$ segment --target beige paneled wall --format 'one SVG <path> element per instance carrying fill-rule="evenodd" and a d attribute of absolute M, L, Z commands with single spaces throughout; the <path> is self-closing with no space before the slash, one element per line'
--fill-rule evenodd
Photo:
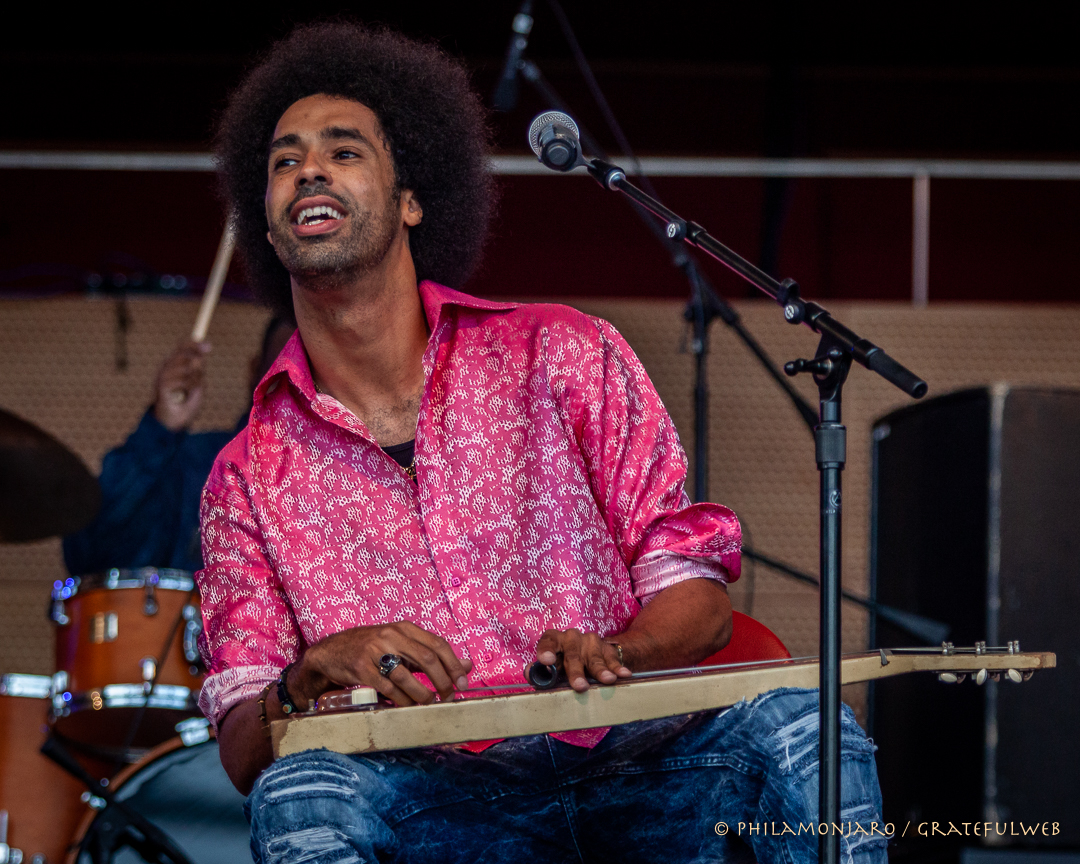
<path fill-rule="evenodd" d="M 126 302 L 127 332 L 120 343 L 119 313 L 115 300 L 92 298 L 67 298 L 28 301 L 0 300 L 0 406 L 44 428 L 80 455 L 95 473 L 100 469 L 102 455 L 125 439 L 152 400 L 155 373 L 165 357 L 190 331 L 197 309 L 196 301 L 133 297 Z M 53 672 L 52 632 L 45 615 L 52 581 L 65 575 L 58 539 L 23 545 L 0 546 L 0 671 L 45 674 Z M 207 396 L 197 428 L 232 428 L 245 405 L 249 358 L 257 349 L 268 313 L 256 305 L 223 302 L 217 310 L 209 335 L 213 348 L 208 364 Z M 127 370 L 118 368 L 118 358 L 126 352 Z"/>
<path fill-rule="evenodd" d="M 146 298 L 129 300 L 128 371 L 117 371 L 116 310 L 114 300 L 68 299 L 0 302 L 0 405 L 46 428 L 74 449 L 96 470 L 104 453 L 124 438 L 149 402 L 154 372 L 168 351 L 189 329 L 195 313 L 195 302 Z M 711 393 L 711 498 L 730 506 L 742 517 L 750 543 L 760 551 L 817 573 L 817 479 L 811 436 L 783 394 L 734 336 L 718 322 L 713 328 L 709 366 Z M 932 395 L 994 381 L 1080 388 L 1080 306 L 1004 306 L 937 305 L 921 310 L 894 304 L 840 303 L 830 306 L 836 316 L 929 380 Z M 44 614 L 50 581 L 63 574 L 57 541 L 0 548 L 0 671 L 49 672 L 52 664 L 50 633 Z M 692 422 L 692 357 L 679 351 L 685 335 L 680 302 L 596 300 L 572 304 L 614 322 L 642 358 L 690 450 Z M 844 574 L 847 589 L 867 591 L 870 427 L 873 419 L 910 401 L 865 369 L 855 367 L 846 386 L 844 420 L 849 429 L 848 467 L 845 473 Z M 200 425 L 205 428 L 231 427 L 245 403 L 246 360 L 255 350 L 267 312 L 249 304 L 223 303 L 213 323 L 208 400 Z M 731 588 L 736 606 L 772 626 L 796 656 L 816 652 L 817 593 L 757 566 Z M 778 362 L 813 355 L 816 339 L 807 328 L 787 326 L 775 305 L 754 301 L 737 304 L 746 324 Z M 857 651 L 865 645 L 866 617 L 845 604 L 844 648 Z M 795 384 L 814 405 L 813 382 L 801 377 Z"/>

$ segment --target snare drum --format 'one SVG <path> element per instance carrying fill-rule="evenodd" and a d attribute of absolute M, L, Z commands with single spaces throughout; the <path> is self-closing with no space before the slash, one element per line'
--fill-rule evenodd
<path fill-rule="evenodd" d="M 199 721 L 191 720 L 182 734 L 191 743 L 186 745 L 183 738 L 176 738 L 158 747 L 137 764 L 127 768 L 114 778 L 111 785 L 117 797 L 161 829 L 194 862 L 201 864 L 233 864 L 250 860 L 250 831 L 243 809 L 244 798 L 231 784 L 221 765 L 216 741 L 207 740 L 206 722 L 202 721 L 202 735 L 197 735 Z M 107 845 L 108 860 L 116 864 L 141 864 L 143 859 L 130 848 L 115 848 L 117 840 L 105 814 L 89 811 L 79 827 L 66 864 L 91 864 L 89 849 L 98 844 Z"/>
<path fill-rule="evenodd" d="M 104 573 L 71 578 L 54 584 L 51 617 L 56 625 L 56 673 L 52 716 L 55 730 L 84 749 L 109 758 L 134 761 L 148 749 L 173 737 L 176 723 L 198 714 L 197 702 L 202 668 L 196 642 L 203 626 L 191 572 L 150 567 L 132 570 L 112 569 Z M 133 739 L 127 742 L 134 717 L 146 701 L 146 694 L 157 670 L 156 682 Z M 155 668 L 159 656 L 166 657 L 161 670 Z M 129 742 L 129 753 L 119 752 Z"/>
<path fill-rule="evenodd" d="M 13 851 L 20 850 L 24 864 L 47 862 L 58 864 L 86 806 L 80 797 L 85 787 L 38 751 L 46 739 L 51 679 L 45 676 L 10 674 L 0 677 L 0 810 L 7 813 L 6 838 L 0 836 L 0 860 L 13 861 L 19 857 Z"/>

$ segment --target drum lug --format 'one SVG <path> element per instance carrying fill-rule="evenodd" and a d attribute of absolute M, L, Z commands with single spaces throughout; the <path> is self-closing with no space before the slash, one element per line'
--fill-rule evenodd
<path fill-rule="evenodd" d="M 159 610 L 159 605 L 156 599 L 156 593 L 157 577 L 156 574 L 147 580 L 145 587 L 145 597 L 143 609 L 144 614 L 148 616 L 156 615 Z"/>
<path fill-rule="evenodd" d="M 203 629 L 201 615 L 198 607 L 188 603 L 183 610 L 184 623 L 183 642 L 183 651 L 186 662 L 191 665 L 200 665 L 201 657 L 198 647 L 197 640 Z"/>
<path fill-rule="evenodd" d="M 0 864 L 21 864 L 22 858 L 22 854 L 21 850 L 11 848 L 7 843 L 9 815 L 7 810 L 0 810 Z"/>
<path fill-rule="evenodd" d="M 58 626 L 67 626 L 70 622 L 70 618 L 66 613 L 65 600 L 77 592 L 79 583 L 77 579 L 70 577 L 65 580 L 58 580 L 54 582 L 52 592 L 52 601 L 49 612 L 49 616 Z"/>
<path fill-rule="evenodd" d="M 140 661 L 141 674 L 144 684 L 148 685 L 153 682 L 156 676 L 157 665 L 155 657 L 147 656 Z"/>
<path fill-rule="evenodd" d="M 180 722 L 175 725 L 175 729 L 179 735 L 185 747 L 189 747 L 210 740 L 209 721 L 203 717 L 195 717 Z"/>
<path fill-rule="evenodd" d="M 85 791 L 80 797 L 83 803 L 85 803 L 91 808 L 97 810 L 103 810 L 108 805 L 104 798 L 94 795 L 88 791 Z"/>

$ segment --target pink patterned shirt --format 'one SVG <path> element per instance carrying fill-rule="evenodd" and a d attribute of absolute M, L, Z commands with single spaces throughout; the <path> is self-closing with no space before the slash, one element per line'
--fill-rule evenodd
<path fill-rule="evenodd" d="M 473 660 L 472 684 L 518 683 L 542 632 L 549 628 L 619 634 L 654 594 L 687 578 L 735 579 L 739 572 L 740 528 L 732 511 L 715 504 L 691 505 L 683 490 L 687 464 L 673 424 L 635 354 L 610 324 L 563 306 L 496 304 L 425 281 L 418 286 L 431 333 L 423 359 L 426 382 L 415 437 L 417 484 L 383 451 L 358 418 L 332 397 L 316 393 L 299 333 L 287 344 L 257 389 L 249 425 L 220 453 L 202 494 L 203 569 L 197 575 L 205 624 L 203 650 L 209 669 L 199 704 L 215 724 L 234 704 L 254 698 L 306 646 L 350 627 L 406 620 L 445 638 L 459 656 Z M 572 743 L 593 745 L 604 731 L 560 735 Z"/>

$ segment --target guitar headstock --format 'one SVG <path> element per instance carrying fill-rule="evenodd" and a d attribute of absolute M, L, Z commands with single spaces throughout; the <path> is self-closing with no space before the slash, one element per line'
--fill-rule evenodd
<path fill-rule="evenodd" d="M 892 657 L 906 656 L 915 660 L 915 668 L 927 671 L 937 671 L 939 680 L 945 683 L 959 683 L 970 677 L 979 686 L 988 681 L 1006 681 L 1018 684 L 1030 679 L 1036 669 L 1051 668 L 1056 665 L 1055 655 L 1047 652 L 1021 652 L 1019 641 L 1008 641 L 1005 646 L 988 646 L 985 641 L 979 641 L 970 647 L 956 647 L 952 642 L 943 642 L 940 648 L 908 648 L 880 649 L 881 665 L 888 666 Z"/>

